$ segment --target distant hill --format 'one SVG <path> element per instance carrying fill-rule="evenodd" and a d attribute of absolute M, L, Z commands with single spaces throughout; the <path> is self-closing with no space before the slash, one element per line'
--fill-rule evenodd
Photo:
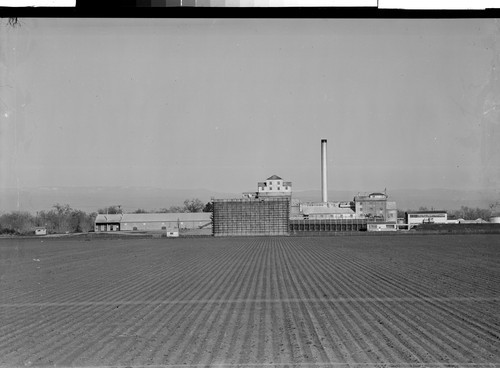
<path fill-rule="evenodd" d="M 80 209 L 86 212 L 93 212 L 99 209 L 113 205 L 121 205 L 125 212 L 131 212 L 139 208 L 147 210 L 153 210 L 175 206 L 182 206 L 185 199 L 197 198 L 206 203 L 212 198 L 241 198 L 241 193 L 224 193 L 201 189 L 190 190 L 186 189 L 167 189 L 143 187 L 62 187 L 54 188 L 40 187 L 38 188 L 23 188 L 19 192 L 14 188 L 0 189 L 0 213 L 16 210 L 19 199 L 19 210 L 33 212 L 51 209 L 55 203 L 68 204 L 75 209 Z M 422 190 L 408 189 L 400 189 L 396 190 L 388 190 L 389 200 L 396 201 L 398 209 L 404 210 L 422 207 L 450 210 L 458 209 L 462 206 L 487 209 L 489 204 L 500 200 L 500 193 L 492 190 L 488 191 L 478 191 L 435 189 Z M 313 201 L 318 202 L 322 199 L 320 190 L 310 190 L 293 192 L 293 198 L 303 201 Z M 358 191 L 329 191 L 328 196 L 329 201 L 351 201 Z"/>

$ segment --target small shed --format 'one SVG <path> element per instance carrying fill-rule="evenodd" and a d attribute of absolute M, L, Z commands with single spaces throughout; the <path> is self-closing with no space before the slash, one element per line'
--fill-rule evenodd
<path fill-rule="evenodd" d="M 367 231 L 397 231 L 398 227 L 396 223 L 390 222 L 384 222 L 382 223 L 367 223 Z"/>
<path fill-rule="evenodd" d="M 47 233 L 47 231 L 46 227 L 36 227 L 35 230 L 35 235 L 46 235 Z"/>

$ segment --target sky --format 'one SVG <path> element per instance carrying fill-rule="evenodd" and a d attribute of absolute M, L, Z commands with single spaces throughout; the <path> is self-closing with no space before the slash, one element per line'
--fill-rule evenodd
<path fill-rule="evenodd" d="M 256 190 L 258 182 L 274 174 L 292 182 L 294 190 L 320 189 L 320 139 L 328 139 L 328 182 L 330 190 L 375 191 L 406 188 L 422 189 L 437 188 L 477 190 L 500 188 L 500 20 L 490 19 L 48 19 L 20 19 L 21 25 L 12 29 L 2 18 L 0 42 L 0 188 L 83 186 L 133 186 L 175 189 L 204 189 L 234 193 Z"/>

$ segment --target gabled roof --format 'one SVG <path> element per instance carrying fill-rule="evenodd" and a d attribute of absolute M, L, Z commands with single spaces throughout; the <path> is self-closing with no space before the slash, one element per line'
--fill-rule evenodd
<path fill-rule="evenodd" d="M 123 214 L 98 214 L 95 221 L 97 223 L 116 223 L 121 221 L 122 215 Z"/>
<path fill-rule="evenodd" d="M 183 221 L 210 221 L 211 213 L 209 212 L 198 212 L 194 213 L 151 213 L 129 214 L 124 214 L 121 222 L 148 222 Z"/>
<path fill-rule="evenodd" d="M 282 180 L 282 178 L 278 177 L 280 176 L 274 175 L 270 177 L 265 180 Z"/>

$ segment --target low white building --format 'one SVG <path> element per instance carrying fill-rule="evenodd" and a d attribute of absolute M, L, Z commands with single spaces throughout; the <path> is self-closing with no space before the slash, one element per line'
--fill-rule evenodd
<path fill-rule="evenodd" d="M 46 227 L 36 227 L 35 230 L 35 235 L 46 235 L 47 233 L 47 231 Z"/>
<path fill-rule="evenodd" d="M 411 229 L 412 225 L 413 226 L 425 223 L 448 223 L 447 216 L 447 212 L 440 210 L 434 210 L 430 211 L 414 211 L 405 213 L 405 221 Z"/>
<path fill-rule="evenodd" d="M 395 223 L 391 222 L 389 223 L 368 223 L 367 226 L 367 231 L 397 231 L 399 226 Z"/>

